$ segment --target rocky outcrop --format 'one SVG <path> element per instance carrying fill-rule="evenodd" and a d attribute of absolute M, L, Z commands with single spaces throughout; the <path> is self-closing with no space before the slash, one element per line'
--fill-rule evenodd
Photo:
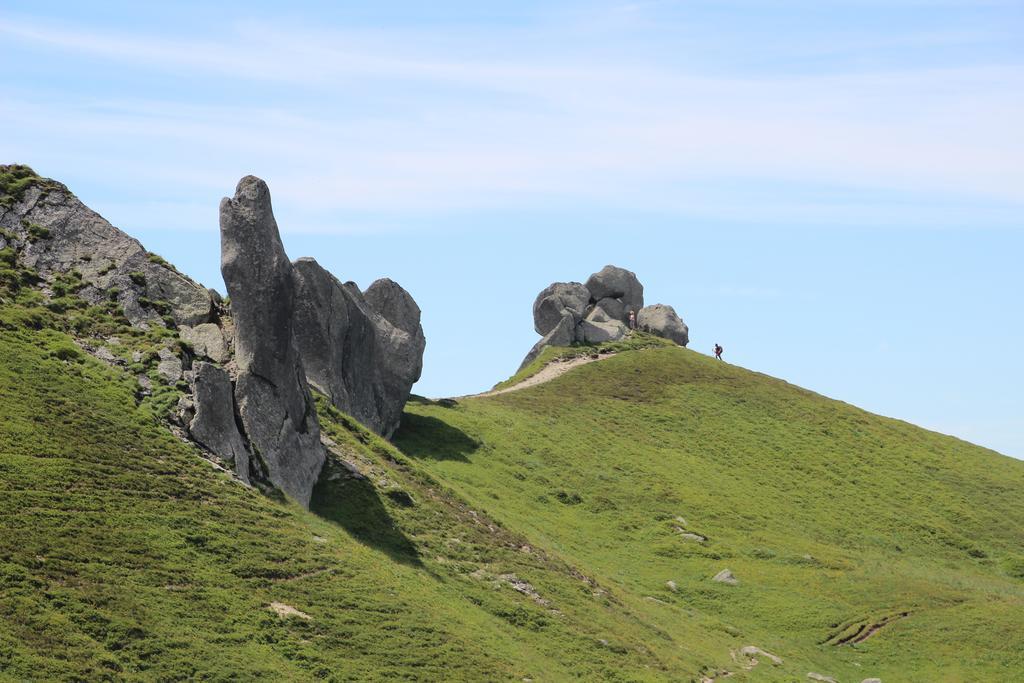
<path fill-rule="evenodd" d="M 588 278 L 585 285 L 574 281 L 553 283 L 539 293 L 533 305 L 535 331 L 543 337 L 526 356 L 520 367 L 528 366 L 547 346 L 570 346 L 577 343 L 596 344 L 620 340 L 628 335 L 631 312 L 638 328 L 671 340 L 684 346 L 688 343 L 688 329 L 671 306 L 657 304 L 644 308 L 644 288 L 633 272 L 610 264 Z"/>
<path fill-rule="evenodd" d="M 266 468 L 269 480 L 287 494 L 306 506 L 325 459 L 325 451 L 321 444 L 319 423 L 294 335 L 295 284 L 292 265 L 287 258 L 272 211 L 269 189 L 262 180 L 248 175 L 239 182 L 234 197 L 222 200 L 220 208 L 221 244 L 221 270 L 231 301 L 231 312 L 235 327 L 235 360 L 237 371 L 234 395 L 243 429 L 255 453 Z"/>
<path fill-rule="evenodd" d="M 644 288 L 633 272 L 612 265 L 608 265 L 598 272 L 590 276 L 585 285 L 593 300 L 610 299 L 616 300 L 622 303 L 626 310 L 640 311 L 644 304 Z"/>
<path fill-rule="evenodd" d="M 111 301 L 118 301 L 129 323 L 138 327 L 164 326 L 177 330 L 178 344 L 162 330 L 157 336 L 168 341 L 156 354 L 134 350 L 131 362 L 147 364 L 149 370 L 137 373 L 140 398 L 152 394 L 154 381 L 183 390 L 174 421 L 219 461 L 229 465 L 243 482 L 274 487 L 306 506 L 326 458 L 311 387 L 322 391 L 335 405 L 381 435 L 390 436 L 397 427 L 412 385 L 420 378 L 425 341 L 418 307 L 409 293 L 390 279 L 377 280 L 363 293 L 353 282 L 343 284 L 310 258 L 291 264 L 281 242 L 266 183 L 252 176 L 241 179 L 233 197 L 224 199 L 220 207 L 222 273 L 231 298 L 230 305 L 212 290 L 201 287 L 79 202 L 63 185 L 38 176 L 26 166 L 2 166 L 4 184 L 0 189 L 0 248 L 13 247 L 19 265 L 40 274 L 42 295 L 53 300 L 72 294 L 111 310 Z M 102 345 L 91 352 L 111 362 L 118 360 Z"/>
<path fill-rule="evenodd" d="M 208 291 L 177 271 L 159 257 L 146 251 L 140 242 L 114 227 L 101 216 L 87 207 L 63 185 L 52 180 L 38 179 L 0 208 L 0 229 L 9 235 L 24 266 L 36 269 L 47 282 L 62 274 L 77 274 L 81 280 L 75 284 L 77 295 L 95 305 L 114 299 L 121 305 L 128 320 L 136 326 L 165 324 L 164 315 L 177 325 L 195 325 L 211 321 L 214 317 L 213 299 Z"/>
<path fill-rule="evenodd" d="M 298 298 L 295 314 L 295 333 L 297 348 L 304 361 L 309 382 L 331 400 L 333 404 L 376 432 L 388 437 L 397 429 L 404 406 L 412 386 L 420 377 L 425 340 L 420 322 L 420 310 L 408 293 L 391 280 L 377 280 L 364 294 L 351 282 L 343 284 L 311 258 L 302 258 L 294 263 Z"/>
<path fill-rule="evenodd" d="M 688 333 L 688 328 L 671 305 L 655 304 L 640 309 L 637 318 L 638 329 L 648 332 L 657 336 L 669 339 L 682 346 L 686 346 L 689 340 Z"/>
<path fill-rule="evenodd" d="M 194 394 L 195 414 L 188 426 L 192 437 L 228 464 L 242 481 L 250 484 L 249 457 L 248 449 L 235 421 L 236 411 L 232 385 L 229 374 L 225 370 L 210 363 L 200 362 L 194 366 Z"/>
<path fill-rule="evenodd" d="M 554 283 L 540 292 L 533 305 L 534 324 L 536 332 L 544 337 L 560 324 L 564 315 L 571 314 L 574 319 L 574 324 L 583 319 L 590 302 L 591 296 L 588 290 L 581 283 Z"/>

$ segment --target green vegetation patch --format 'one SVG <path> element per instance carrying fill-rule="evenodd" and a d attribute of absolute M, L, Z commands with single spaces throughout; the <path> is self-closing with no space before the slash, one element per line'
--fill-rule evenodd
<path fill-rule="evenodd" d="M 462 399 L 455 405 L 411 401 L 395 441 L 404 453 L 481 512 L 524 535 L 530 543 L 554 549 L 638 611 L 641 619 L 674 634 L 697 619 L 718 620 L 723 631 L 784 658 L 778 668 L 762 662 L 748 675 L 759 680 L 804 680 L 808 670 L 855 682 L 875 675 L 884 680 L 999 680 L 1024 669 L 1024 535 L 1024 463 L 959 440 L 871 414 L 774 379 L 677 347 L 623 353 L 575 369 L 548 383 L 492 397 Z M 710 657 L 708 670 L 744 671 L 734 662 Z M 739 584 L 716 583 L 711 578 L 729 568 Z M 687 647 L 715 646 L 707 632 L 689 641 Z M 563 351 L 550 349 L 537 366 Z"/>

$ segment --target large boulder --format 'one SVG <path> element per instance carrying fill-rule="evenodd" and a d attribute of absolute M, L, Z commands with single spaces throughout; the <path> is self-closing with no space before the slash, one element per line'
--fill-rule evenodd
<path fill-rule="evenodd" d="M 611 320 L 603 322 L 597 322 L 589 320 L 584 320 L 578 324 L 577 336 L 581 336 L 584 342 L 590 344 L 596 344 L 620 340 L 627 336 L 628 332 L 628 327 L 620 321 L 616 320 Z"/>
<path fill-rule="evenodd" d="M 269 481 L 306 507 L 325 459 L 316 412 L 294 336 L 295 283 L 292 266 L 284 250 L 273 214 L 269 189 L 262 180 L 248 175 L 238 183 L 234 197 L 222 199 L 220 210 L 221 244 L 222 249 L 221 270 L 231 301 L 231 308 L 235 329 L 235 361 L 238 373 L 234 396 L 245 433 L 265 467 Z"/>
<path fill-rule="evenodd" d="M 410 295 L 391 280 L 377 280 L 363 295 L 353 282 L 343 284 L 311 258 L 303 258 L 294 263 L 294 275 L 297 288 L 297 303 L 295 315 L 295 339 L 309 382 L 328 397 L 337 407 L 378 433 L 390 437 L 397 428 L 412 386 L 420 377 L 425 340 L 420 322 L 420 310 Z"/>
<path fill-rule="evenodd" d="M 643 308 L 644 302 L 643 295 L 644 289 L 634 273 L 625 269 L 611 265 L 607 265 L 600 271 L 590 276 L 585 285 L 592 299 L 596 301 L 607 298 L 619 300 L 624 306 L 626 316 L 630 310 L 635 312 Z"/>
<path fill-rule="evenodd" d="M 533 307 L 534 323 L 536 332 L 542 336 L 546 335 L 561 323 L 563 316 L 567 313 L 572 314 L 577 321 L 583 319 L 592 295 L 581 283 L 573 282 L 553 283 L 542 290 L 535 300 Z"/>
<path fill-rule="evenodd" d="M 249 462 L 249 453 L 235 421 L 235 405 L 230 377 L 225 370 L 207 362 L 197 362 L 194 368 L 193 391 L 196 412 L 189 425 L 189 432 L 194 439 L 232 467 L 239 478 L 246 483 L 250 483 Z"/>
<path fill-rule="evenodd" d="M 638 328 L 660 337 L 672 340 L 682 346 L 686 346 L 689 340 L 688 335 L 688 328 L 671 305 L 655 304 L 641 309 L 637 317 L 637 324 Z"/>
<path fill-rule="evenodd" d="M 189 343 L 197 356 L 204 357 L 219 363 L 225 363 L 229 357 L 228 349 L 223 332 L 219 326 L 213 323 L 204 323 L 193 327 L 184 325 L 179 328 L 179 335 L 181 339 Z"/>

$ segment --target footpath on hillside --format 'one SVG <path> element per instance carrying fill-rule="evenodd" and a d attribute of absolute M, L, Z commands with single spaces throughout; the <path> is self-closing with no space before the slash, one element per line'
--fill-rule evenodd
<path fill-rule="evenodd" d="M 480 393 L 455 397 L 456 400 L 487 397 L 518 391 L 549 382 L 563 375 L 574 368 L 591 363 L 607 359 L 618 354 L 615 352 L 604 352 L 599 354 L 574 357 L 562 360 L 554 359 L 535 374 L 511 386 Z"/>

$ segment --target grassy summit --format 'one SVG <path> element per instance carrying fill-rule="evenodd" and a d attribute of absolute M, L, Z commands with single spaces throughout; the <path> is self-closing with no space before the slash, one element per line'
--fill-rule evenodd
<path fill-rule="evenodd" d="M 751 643 L 783 658 L 783 666 L 761 665 L 750 673 L 756 679 L 798 680 L 811 670 L 850 682 L 876 675 L 887 681 L 1013 680 L 1024 672 L 1024 464 L 980 447 L 876 415 L 679 347 L 626 353 L 579 368 L 548 384 L 489 398 L 465 400 L 456 407 L 413 404 L 396 441 L 400 448 L 473 504 L 611 586 L 646 620 L 672 635 L 699 619 L 715 619 L 733 651 Z M 740 581 L 733 587 L 710 579 L 727 567 Z"/>

